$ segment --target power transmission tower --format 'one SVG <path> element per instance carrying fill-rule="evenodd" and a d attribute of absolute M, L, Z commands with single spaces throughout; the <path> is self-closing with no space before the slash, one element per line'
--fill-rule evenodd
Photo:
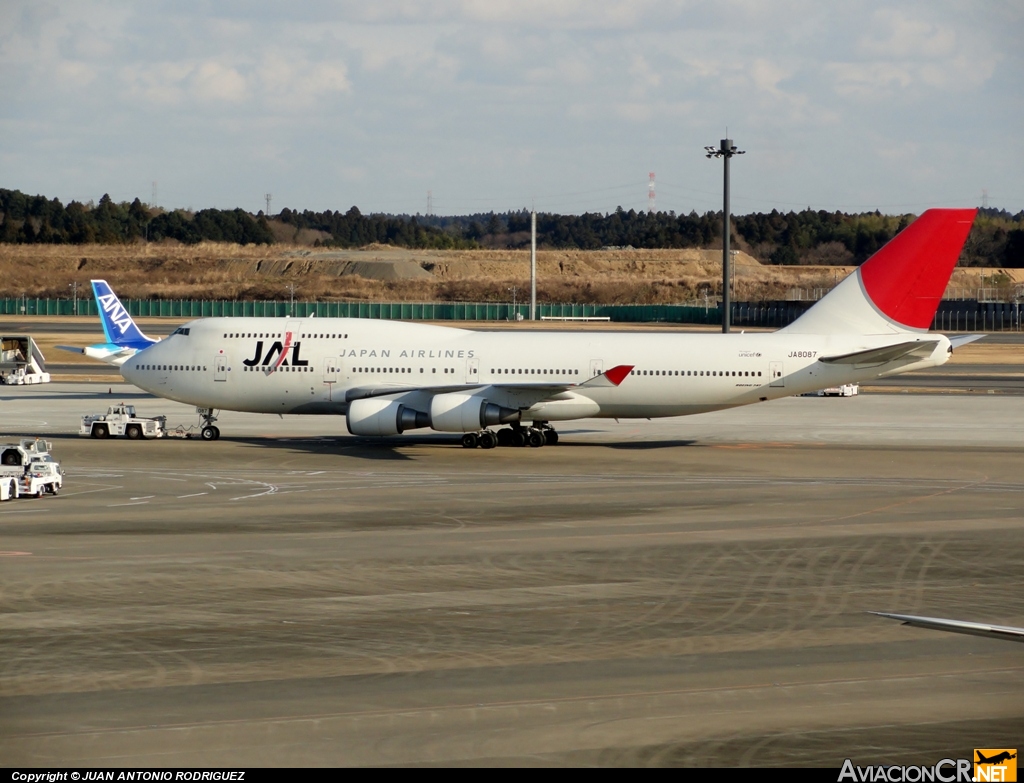
<path fill-rule="evenodd" d="M 652 215 L 655 211 L 655 172 L 649 172 L 648 204 L 648 213 Z"/>
<path fill-rule="evenodd" d="M 426 216 L 433 216 L 433 207 L 432 190 L 427 190 Z"/>
<path fill-rule="evenodd" d="M 989 209 L 989 198 L 987 189 L 982 189 L 982 209 Z"/>
<path fill-rule="evenodd" d="M 268 192 L 264 195 L 266 206 L 265 217 L 269 218 L 271 214 L 271 208 L 272 194 Z"/>

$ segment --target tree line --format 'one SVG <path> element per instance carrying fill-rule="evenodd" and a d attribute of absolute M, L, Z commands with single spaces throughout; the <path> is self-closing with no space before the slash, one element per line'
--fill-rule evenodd
<path fill-rule="evenodd" d="M 143 204 L 140 200 L 116 203 L 106 194 L 95 204 L 72 201 L 65 205 L 58 200 L 0 188 L 0 243 L 107 244 L 171 240 L 191 244 L 206 240 L 244 244 L 271 244 L 276 241 L 271 223 L 322 232 L 317 246 L 349 248 L 378 243 L 417 249 L 526 248 L 530 241 L 530 214 L 526 210 L 453 216 L 363 214 L 354 206 L 345 212 L 284 209 L 272 218 L 238 209 L 164 210 Z M 913 215 L 883 215 L 879 211 L 851 214 L 807 209 L 800 211 L 760 213 L 733 216 L 733 245 L 770 264 L 856 265 L 864 261 L 912 221 Z M 542 248 L 594 250 L 604 248 L 711 248 L 721 246 L 721 212 L 679 214 L 618 209 L 611 213 L 586 213 L 581 215 L 537 214 L 538 243 Z M 980 210 L 959 263 L 969 266 L 1024 267 L 1024 211 L 1015 215 L 992 208 Z"/>

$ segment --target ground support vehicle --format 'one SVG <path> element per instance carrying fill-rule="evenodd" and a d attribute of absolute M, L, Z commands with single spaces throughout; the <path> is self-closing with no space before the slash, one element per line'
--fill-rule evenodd
<path fill-rule="evenodd" d="M 1 335 L 0 340 L 0 384 L 11 385 L 20 385 L 46 383 L 51 380 L 50 375 L 46 370 L 44 356 L 32 337 L 28 335 Z"/>
<path fill-rule="evenodd" d="M 7 466 L 26 466 L 35 461 L 49 457 L 49 453 L 52 448 L 52 442 L 36 438 L 22 438 L 18 443 L 0 444 L 0 464 Z"/>
<path fill-rule="evenodd" d="M 47 455 L 46 458 L 36 460 L 25 466 L 0 466 L 0 501 L 12 499 L 23 496 L 41 497 L 45 494 L 57 495 L 62 487 L 63 479 L 63 471 L 60 464 Z"/>
<path fill-rule="evenodd" d="M 166 436 L 166 416 L 147 418 L 136 415 L 135 406 L 122 404 L 109 406 L 106 414 L 88 415 L 82 417 L 80 434 L 99 439 L 122 436 L 130 439 L 157 438 Z"/>

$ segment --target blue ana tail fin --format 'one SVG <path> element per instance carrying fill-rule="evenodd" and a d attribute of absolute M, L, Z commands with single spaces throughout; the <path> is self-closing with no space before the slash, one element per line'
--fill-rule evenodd
<path fill-rule="evenodd" d="M 92 285 L 102 325 L 108 344 L 129 348 L 142 349 L 157 342 L 143 334 L 105 280 L 91 280 Z"/>

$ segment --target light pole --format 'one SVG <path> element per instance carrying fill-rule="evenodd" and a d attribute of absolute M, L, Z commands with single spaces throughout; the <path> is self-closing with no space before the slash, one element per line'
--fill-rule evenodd
<path fill-rule="evenodd" d="M 730 186 L 729 163 L 732 156 L 745 154 L 745 151 L 738 150 L 731 139 L 722 139 L 719 148 L 711 146 L 705 147 L 707 158 L 724 158 L 724 190 L 723 225 L 723 333 L 728 333 L 730 328 L 731 293 L 730 288 Z"/>
<path fill-rule="evenodd" d="M 69 288 L 71 288 L 73 293 L 73 311 L 74 315 L 78 315 L 77 298 L 77 281 L 69 284 Z"/>
<path fill-rule="evenodd" d="M 517 294 L 518 288 L 514 286 L 508 289 L 512 294 L 512 316 L 511 320 L 518 321 L 517 298 Z"/>

